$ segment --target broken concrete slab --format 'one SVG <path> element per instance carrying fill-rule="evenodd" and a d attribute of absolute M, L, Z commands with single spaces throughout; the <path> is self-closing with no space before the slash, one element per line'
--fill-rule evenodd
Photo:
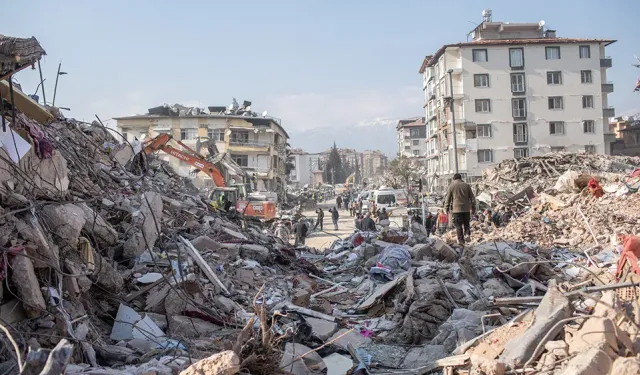
<path fill-rule="evenodd" d="M 615 325 L 612 319 L 596 317 L 587 318 L 581 327 L 573 336 L 569 344 L 569 354 L 574 354 L 586 351 L 589 348 L 595 347 L 605 351 L 614 353 L 618 350 Z"/>
<path fill-rule="evenodd" d="M 317 337 L 323 341 L 327 341 L 336 331 L 338 327 L 337 322 L 332 322 L 322 319 L 305 316 L 304 318 L 307 323 L 311 326 L 313 334 Z"/>
<path fill-rule="evenodd" d="M 545 350 L 550 353 L 554 354 L 556 357 L 561 358 L 567 357 L 569 354 L 568 349 L 569 351 L 569 346 L 566 342 L 561 340 L 556 340 L 558 341 L 550 341 L 545 344 Z"/>
<path fill-rule="evenodd" d="M 427 345 L 420 347 L 412 347 L 407 354 L 402 363 L 401 368 L 415 368 L 427 365 L 427 364 L 435 362 L 440 359 L 447 357 L 450 354 L 445 349 L 444 345 Z"/>
<path fill-rule="evenodd" d="M 401 346 L 380 344 L 371 342 L 362 346 L 361 350 L 372 357 L 372 361 L 386 368 L 399 368 L 404 359 L 407 354 L 407 349 Z"/>
<path fill-rule="evenodd" d="M 123 289 L 124 281 L 121 273 L 116 270 L 110 261 L 98 254 L 94 251 L 94 260 L 96 261 L 95 272 L 93 276 L 95 282 L 100 286 L 110 291 L 119 291 Z"/>
<path fill-rule="evenodd" d="M 483 284 L 483 294 L 487 297 L 495 297 L 495 298 L 512 296 L 515 295 L 515 291 L 506 283 L 496 278 L 492 278 L 487 281 Z"/>
<path fill-rule="evenodd" d="M 256 261 L 262 264 L 268 262 L 269 258 L 269 249 L 263 246 L 254 244 L 245 244 L 241 245 L 232 246 L 232 248 L 238 250 L 241 257 L 245 259 L 251 259 Z M 228 243 L 223 246 L 227 247 Z"/>
<path fill-rule="evenodd" d="M 23 256 L 17 255 L 11 260 L 12 276 L 12 281 L 16 288 L 18 294 L 23 302 L 23 307 L 28 317 L 33 318 L 37 317 L 46 312 L 46 304 L 43 296 L 30 259 Z"/>
<path fill-rule="evenodd" d="M 323 360 L 327 368 L 327 375 L 346 375 L 353 368 L 354 364 L 352 359 L 337 353 L 332 354 L 323 358 Z"/>
<path fill-rule="evenodd" d="M 47 205 L 42 208 L 43 217 L 45 222 L 49 228 L 59 239 L 58 243 L 65 246 L 76 248 L 81 231 L 85 224 L 84 211 L 76 205 L 70 203 L 61 205 L 55 204 Z"/>
<path fill-rule="evenodd" d="M 640 374 L 640 358 L 634 357 L 628 358 L 617 358 L 614 362 L 610 374 Z"/>
<path fill-rule="evenodd" d="M 353 345 L 354 348 L 359 348 L 357 347 L 363 346 L 371 342 L 371 339 L 362 335 L 356 331 L 351 331 L 345 335 L 334 342 L 332 344 L 346 350 L 349 344 Z M 329 341 L 333 340 L 349 331 L 348 329 L 341 329 L 330 337 Z"/>
<path fill-rule="evenodd" d="M 209 357 L 202 359 L 187 368 L 179 374 L 181 375 L 233 375 L 238 373 L 240 369 L 240 360 L 236 353 L 230 350 L 227 350 L 213 355 Z"/>
<path fill-rule="evenodd" d="M 36 268 L 43 268 L 48 267 L 52 264 L 59 264 L 59 247 L 52 243 L 49 239 L 37 218 L 32 213 L 25 213 L 17 217 L 15 221 L 16 228 L 20 234 L 21 237 L 35 245 L 36 249 L 28 249 L 28 254 L 39 260 L 34 260 L 33 266 Z"/>
<path fill-rule="evenodd" d="M 101 216 L 84 203 L 82 203 L 77 205 L 83 210 L 85 222 L 84 227 L 85 230 L 94 234 L 95 238 L 104 246 L 111 246 L 115 244 L 118 239 L 118 232 Z"/>
<path fill-rule="evenodd" d="M 200 236 L 190 241 L 191 243 L 198 251 L 202 253 L 206 251 L 214 251 L 219 250 L 221 246 L 218 242 L 207 236 Z"/>
<path fill-rule="evenodd" d="M 503 361 L 508 364 L 512 364 L 521 365 L 532 357 L 536 348 L 545 336 L 549 340 L 553 340 L 563 328 L 562 324 L 554 327 L 560 320 L 570 317 L 572 313 L 570 301 L 568 300 L 554 283 L 550 283 L 549 288 L 535 312 L 534 322 L 525 333 L 518 337 L 514 337 L 505 344 L 505 348 L 500 358 Z M 554 331 L 550 332 L 553 327 Z"/>
<path fill-rule="evenodd" d="M 439 344 L 444 346 L 445 350 L 451 352 L 457 347 L 473 339 L 482 333 L 481 320 L 484 313 L 459 308 L 454 310 L 450 317 L 438 328 L 438 333 L 431 342 L 431 344 Z"/>
<path fill-rule="evenodd" d="M 286 372 L 296 375 L 311 375 L 320 371 L 324 370 L 325 366 L 324 362 L 318 353 L 312 351 L 312 349 L 301 344 L 295 343 L 286 343 L 283 355 L 280 364 L 280 368 Z M 296 359 L 305 353 L 310 353 L 301 359 Z"/>
<path fill-rule="evenodd" d="M 439 256 L 443 260 L 449 262 L 455 262 L 459 257 L 458 252 L 451 247 L 444 241 L 438 238 L 435 243 L 435 251 Z"/>
<path fill-rule="evenodd" d="M 26 188 L 31 189 L 36 188 L 53 197 L 57 197 L 64 193 L 68 190 L 70 181 L 68 176 L 69 172 L 67 165 L 67 161 L 58 150 L 54 150 L 51 158 L 40 159 L 33 148 L 21 159 L 19 165 L 23 171 L 34 171 L 30 174 L 31 180 L 22 179 L 21 182 L 27 184 Z"/>
<path fill-rule="evenodd" d="M 580 353 L 567 362 L 566 367 L 558 374 L 563 375 L 590 375 L 609 374 L 613 363 L 618 356 L 614 354 L 611 356 L 606 352 L 596 347 L 592 347 Z M 610 374 L 618 374 L 612 372 Z M 624 372 L 619 374 L 625 374 Z"/>
<path fill-rule="evenodd" d="M 214 302 L 217 308 L 218 308 L 223 312 L 226 314 L 229 314 L 236 310 L 237 308 L 233 300 L 221 295 L 219 295 L 214 298 Z"/>
<path fill-rule="evenodd" d="M 195 338 L 215 332 L 221 329 L 221 327 L 212 323 L 199 319 L 185 316 L 177 315 L 169 318 L 169 331 L 173 337 L 174 336 L 189 338 Z"/>
<path fill-rule="evenodd" d="M 154 245 L 159 235 L 162 216 L 163 205 L 161 195 L 155 192 L 145 192 L 141 199 L 142 203 L 139 211 L 134 212 L 134 226 L 139 229 L 134 231 L 124 244 L 123 255 L 126 258 L 135 258 L 146 250 L 150 250 Z"/>
<path fill-rule="evenodd" d="M 149 341 L 155 344 L 160 344 L 165 341 L 165 337 L 164 333 L 149 316 L 143 317 L 131 308 L 123 304 L 120 304 L 112 330 L 110 337 L 114 341 L 140 339 Z"/>
<path fill-rule="evenodd" d="M 129 145 L 128 143 L 124 143 L 122 144 L 121 144 L 120 148 L 114 152 L 112 152 L 112 155 L 118 164 L 124 167 L 131 160 L 134 155 L 133 149 Z"/>
<path fill-rule="evenodd" d="M 476 355 L 471 355 L 470 359 L 472 370 L 469 374 L 472 375 L 504 375 L 506 371 L 506 367 L 504 362 Z"/>

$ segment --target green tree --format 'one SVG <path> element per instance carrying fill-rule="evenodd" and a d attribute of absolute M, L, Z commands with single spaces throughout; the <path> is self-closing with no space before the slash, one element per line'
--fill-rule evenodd
<path fill-rule="evenodd" d="M 334 178 L 333 182 L 339 183 L 345 179 L 343 166 L 342 159 L 334 141 L 333 147 L 332 147 L 328 158 L 324 166 L 324 175 L 325 179 L 328 183 L 332 183 L 332 173 Z"/>

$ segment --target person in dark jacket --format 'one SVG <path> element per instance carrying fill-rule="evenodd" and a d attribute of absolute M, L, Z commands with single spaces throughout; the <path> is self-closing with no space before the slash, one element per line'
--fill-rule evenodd
<path fill-rule="evenodd" d="M 453 217 L 453 222 L 456 228 L 458 243 L 462 245 L 471 238 L 470 223 L 471 213 L 475 211 L 475 197 L 471 188 L 467 183 L 463 182 L 460 173 L 454 174 L 452 185 L 449 186 L 444 205 L 445 213 L 451 212 Z"/>
<path fill-rule="evenodd" d="M 294 228 L 295 238 L 295 246 L 304 245 L 305 245 L 305 240 L 308 229 L 306 225 L 301 218 L 300 220 L 299 218 L 298 222 Z"/>
<path fill-rule="evenodd" d="M 338 229 L 338 225 L 339 213 L 337 208 L 335 207 L 331 209 L 330 210 L 332 214 L 332 219 L 334 226 L 334 230 L 337 231 Z"/>
<path fill-rule="evenodd" d="M 376 227 L 375 223 L 371 217 L 370 213 L 367 213 L 361 223 L 361 230 L 364 231 L 376 231 Z"/>
<path fill-rule="evenodd" d="M 324 212 L 321 207 L 316 209 L 317 217 L 316 222 L 314 228 L 314 230 L 316 230 L 319 224 L 320 227 L 320 230 L 323 230 L 323 224 Z"/>
<path fill-rule="evenodd" d="M 424 223 L 427 233 L 427 237 L 429 237 L 431 233 L 433 225 L 433 216 L 431 212 L 428 212 L 426 217 L 425 220 L 425 225 Z"/>
<path fill-rule="evenodd" d="M 338 195 L 336 199 L 337 208 L 339 209 L 341 208 L 342 200 L 342 196 Z"/>

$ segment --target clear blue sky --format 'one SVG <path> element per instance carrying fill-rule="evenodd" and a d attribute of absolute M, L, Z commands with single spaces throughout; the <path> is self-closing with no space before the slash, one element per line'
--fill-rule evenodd
<path fill-rule="evenodd" d="M 325 149 L 335 140 L 339 147 L 379 148 L 391 155 L 396 153 L 394 123 L 398 118 L 423 115 L 421 81 L 418 70 L 424 56 L 434 52 L 443 44 L 465 41 L 467 33 L 480 21 L 482 8 L 492 8 L 494 21 L 537 22 L 543 19 L 563 37 L 613 38 L 619 40 L 606 51 L 614 60 L 607 78 L 615 83 L 615 93 L 608 96 L 619 115 L 640 112 L 640 96 L 632 91 L 640 70 L 630 66 L 640 52 L 638 17 L 640 13 L 640 0 L 595 1 L 542 0 L 526 2 L 495 0 L 476 1 L 390 0 L 309 0 L 183 1 L 70 1 L 13 1 L 3 3 L 2 34 L 24 37 L 35 36 L 48 53 L 43 63 L 48 101 L 52 100 L 57 64 L 63 59 L 63 71 L 70 73 L 60 79 L 56 105 L 72 108 L 68 116 L 91 121 L 96 113 L 103 119 L 146 112 L 147 108 L 167 103 L 180 103 L 200 106 L 229 104 L 232 97 L 254 101 L 253 109 L 281 118 L 291 137 L 292 145 L 314 151 Z M 38 84 L 38 71 L 27 70 L 16 76 L 26 92 L 33 92 Z"/>

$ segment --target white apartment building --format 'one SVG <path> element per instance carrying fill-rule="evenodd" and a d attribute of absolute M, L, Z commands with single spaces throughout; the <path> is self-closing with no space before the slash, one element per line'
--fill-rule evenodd
<path fill-rule="evenodd" d="M 539 155 L 554 151 L 586 152 L 607 154 L 615 135 L 609 130 L 608 118 L 615 116 L 615 110 L 609 106 L 607 94 L 613 91 L 613 84 L 607 80 L 607 68 L 612 66 L 611 58 L 606 56 L 604 47 L 616 41 L 602 39 L 558 38 L 553 30 L 544 30 L 543 23 L 519 23 L 491 22 L 491 11 L 485 11 L 485 19 L 471 34 L 473 40 L 469 42 L 445 45 L 424 60 L 420 70 L 425 96 L 428 184 L 441 191 L 449 182 L 455 170 L 455 157 L 457 153 L 458 171 L 471 181 L 481 177 L 484 169 L 505 159 Z M 453 100 L 455 127 L 451 127 L 452 119 L 449 102 Z M 454 148 L 453 129 L 455 129 L 456 150 Z"/>
<path fill-rule="evenodd" d="M 292 156 L 294 167 L 290 172 L 289 180 L 293 184 L 299 186 L 303 186 L 307 184 L 314 186 L 317 184 L 315 176 L 319 173 L 321 173 L 320 167 L 321 161 L 320 163 L 321 153 L 307 153 L 300 149 L 292 150 Z"/>
<path fill-rule="evenodd" d="M 427 151 L 425 119 L 424 117 L 412 117 L 414 118 L 403 119 L 399 120 L 396 128 L 397 132 L 398 156 L 415 157 L 424 157 Z"/>

